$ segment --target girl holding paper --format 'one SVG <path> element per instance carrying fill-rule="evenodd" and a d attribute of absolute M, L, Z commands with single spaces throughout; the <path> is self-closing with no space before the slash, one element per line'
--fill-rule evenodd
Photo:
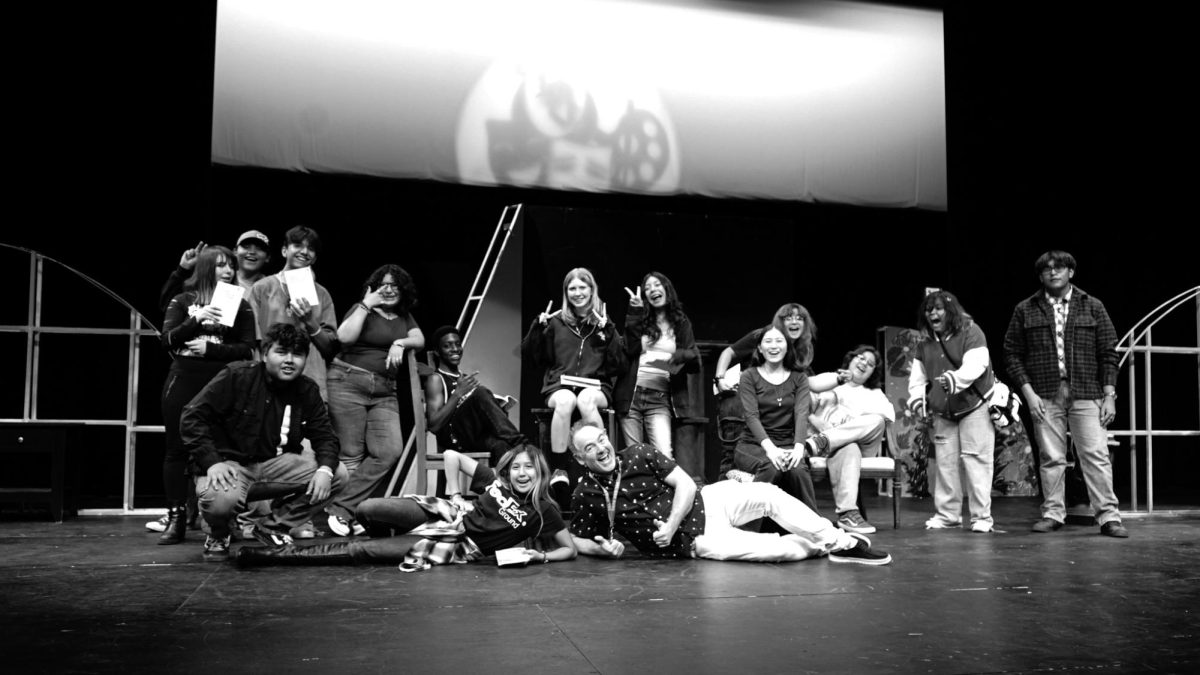
<path fill-rule="evenodd" d="M 629 365 L 617 381 L 615 392 L 615 409 L 620 416 L 624 440 L 627 445 L 647 441 L 656 449 L 673 459 L 672 434 L 672 418 L 703 415 L 702 391 L 689 392 L 687 373 L 700 371 L 699 354 L 691 323 L 684 312 L 672 282 L 660 272 L 649 272 L 635 291 L 626 288 L 630 301 L 625 323 L 624 344 Z"/>
<path fill-rule="evenodd" d="M 222 246 L 208 246 L 200 252 L 191 275 L 184 283 L 184 291 L 173 298 L 167 307 L 160 341 L 172 357 L 172 363 L 162 391 L 161 402 L 165 432 L 165 450 L 163 468 L 164 487 L 168 503 L 168 523 L 158 540 L 158 544 L 178 544 L 184 539 L 188 519 L 186 510 L 194 485 L 187 475 L 188 455 L 179 436 L 180 415 L 184 406 L 229 362 L 250 359 L 255 345 L 255 325 L 253 311 L 245 299 L 238 299 L 232 311 L 227 305 L 224 309 L 214 300 L 215 296 L 229 297 L 230 286 L 240 298 L 240 288 L 234 285 L 236 259 L 230 250 Z"/>
<path fill-rule="evenodd" d="M 562 306 L 557 310 L 550 312 L 552 303 L 535 319 L 522 343 L 522 355 L 536 366 L 545 369 L 542 390 L 548 407 L 552 408 L 549 463 L 553 473 L 551 488 L 560 505 L 566 508 L 571 493 L 567 471 L 572 460 L 568 453 L 572 418 L 577 410 L 582 419 L 602 426 L 601 411 L 610 404 L 614 379 L 624 368 L 625 360 L 618 333 L 608 317 L 592 272 L 585 268 L 574 268 L 567 273 L 562 284 Z"/>

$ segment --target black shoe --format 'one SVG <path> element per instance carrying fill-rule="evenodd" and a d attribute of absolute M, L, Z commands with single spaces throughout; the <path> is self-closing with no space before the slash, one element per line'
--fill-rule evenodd
<path fill-rule="evenodd" d="M 166 527 L 158 539 L 158 545 L 173 545 L 178 544 L 184 541 L 187 527 L 186 509 L 183 505 L 169 507 Z"/>
<path fill-rule="evenodd" d="M 877 566 L 890 564 L 893 560 L 889 554 L 871 549 L 871 541 L 864 535 L 852 533 L 848 535 L 858 540 L 854 547 L 840 551 L 829 553 L 830 562 L 845 563 L 853 563 Z"/>
<path fill-rule="evenodd" d="M 568 475 L 565 471 L 559 470 L 554 472 L 550 482 L 549 489 L 550 494 L 559 507 L 560 511 L 566 512 L 570 510 L 572 491 Z"/>
<path fill-rule="evenodd" d="M 805 440 L 805 443 L 808 447 L 811 456 L 820 457 L 826 457 L 829 453 L 829 448 L 830 444 L 828 439 L 823 433 L 819 433 Z"/>
<path fill-rule="evenodd" d="M 1031 532 L 1042 533 L 1046 533 L 1059 530 L 1063 526 L 1062 522 L 1049 518 L 1043 518 L 1033 524 L 1031 528 Z"/>
<path fill-rule="evenodd" d="M 1119 520 L 1114 520 L 1106 522 L 1100 526 L 1100 533 L 1103 535 L 1118 538 L 1129 538 L 1128 531 Z"/>
<path fill-rule="evenodd" d="M 255 539 L 269 548 L 276 549 L 282 548 L 293 544 L 293 539 L 289 534 L 269 529 L 260 524 L 255 523 L 251 535 Z"/>
<path fill-rule="evenodd" d="M 354 561 L 350 551 L 350 542 L 334 542 L 300 546 L 293 544 L 274 549 L 255 547 L 240 547 L 235 558 L 237 564 L 242 567 L 261 566 L 308 566 L 353 565 Z"/>

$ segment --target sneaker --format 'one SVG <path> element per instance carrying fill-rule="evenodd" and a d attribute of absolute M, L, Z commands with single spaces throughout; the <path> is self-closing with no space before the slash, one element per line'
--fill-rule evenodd
<path fill-rule="evenodd" d="M 974 521 L 971 525 L 970 532 L 977 533 L 989 533 L 993 532 L 993 525 L 991 522 L 979 520 L 981 521 Z"/>
<path fill-rule="evenodd" d="M 550 481 L 549 490 L 551 496 L 559 507 L 560 511 L 570 511 L 572 492 L 570 486 L 569 477 L 565 471 L 560 469 L 555 471 Z"/>
<path fill-rule="evenodd" d="M 1031 531 L 1037 533 L 1046 533 L 1056 531 L 1062 527 L 1064 523 L 1050 518 L 1044 517 L 1034 523 L 1031 527 Z"/>
<path fill-rule="evenodd" d="M 871 548 L 871 542 L 866 536 L 852 532 L 849 536 L 858 540 L 853 548 L 829 553 L 830 562 L 845 563 L 855 563 L 869 565 L 886 565 L 892 562 L 891 556 L 887 553 L 875 551 Z"/>
<path fill-rule="evenodd" d="M 228 535 L 222 538 L 218 538 L 208 534 L 204 543 L 203 555 L 205 562 L 223 562 L 229 560 L 230 543 L 231 537 Z"/>
<path fill-rule="evenodd" d="M 952 529 L 961 527 L 961 522 L 955 522 L 951 523 L 944 520 L 938 516 L 934 516 L 925 521 L 925 529 Z"/>
<path fill-rule="evenodd" d="M 330 531 L 337 535 L 343 537 L 352 535 L 357 536 L 364 534 L 366 530 L 365 527 L 352 518 L 348 519 L 335 515 L 329 515 L 327 521 Z"/>
<path fill-rule="evenodd" d="M 838 518 L 837 525 L 843 530 L 850 533 L 867 534 L 876 532 L 876 528 L 863 518 L 858 510 L 851 510 L 844 513 Z"/>
<path fill-rule="evenodd" d="M 819 433 L 805 440 L 805 443 L 811 456 L 820 457 L 824 457 L 828 455 L 830 443 L 827 437 L 823 433 Z"/>
<path fill-rule="evenodd" d="M 276 549 L 293 544 L 293 540 L 291 536 L 285 533 L 274 531 L 260 525 L 256 524 L 253 528 L 251 533 L 254 539 L 270 548 Z"/>
<path fill-rule="evenodd" d="M 157 520 L 146 522 L 145 525 L 145 529 L 150 532 L 156 532 L 160 533 L 165 531 L 169 520 L 169 514 L 165 514 Z"/>
<path fill-rule="evenodd" d="M 748 483 L 753 482 L 753 475 L 745 471 L 734 469 L 732 469 L 726 472 L 726 477 L 727 479 L 742 483 Z"/>
<path fill-rule="evenodd" d="M 311 539 L 315 538 L 315 528 L 311 520 L 290 530 L 290 536 L 296 539 Z"/>
<path fill-rule="evenodd" d="M 1128 538 L 1129 534 L 1127 530 L 1118 519 L 1106 522 L 1100 526 L 1100 533 L 1106 536 L 1118 538 Z"/>

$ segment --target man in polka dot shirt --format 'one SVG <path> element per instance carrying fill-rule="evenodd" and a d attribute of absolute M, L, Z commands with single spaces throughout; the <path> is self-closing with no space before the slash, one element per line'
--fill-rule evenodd
<path fill-rule="evenodd" d="M 621 558 L 626 547 L 617 534 L 645 555 L 771 562 L 794 561 L 828 554 L 831 561 L 884 566 L 892 561 L 890 555 L 871 549 L 870 539 L 861 534 L 845 533 L 773 484 L 720 481 L 698 490 L 693 479 L 670 458 L 641 442 L 617 452 L 602 428 L 581 422 L 572 427 L 572 456 L 586 469 L 572 496 L 571 534 L 580 553 L 602 557 Z M 744 531 L 737 526 L 765 517 L 773 519 L 790 533 L 785 535 Z"/>

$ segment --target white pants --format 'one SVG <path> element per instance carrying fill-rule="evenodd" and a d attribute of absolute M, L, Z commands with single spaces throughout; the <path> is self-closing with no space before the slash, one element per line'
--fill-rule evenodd
<path fill-rule="evenodd" d="M 771 562 L 796 561 L 854 547 L 858 541 L 773 484 L 760 482 L 744 483 L 726 480 L 706 485 L 701 489 L 706 521 L 704 533 L 695 539 L 697 557 L 712 559 Z M 774 520 L 791 534 L 783 535 L 744 531 L 739 526 L 764 517 Z"/>

